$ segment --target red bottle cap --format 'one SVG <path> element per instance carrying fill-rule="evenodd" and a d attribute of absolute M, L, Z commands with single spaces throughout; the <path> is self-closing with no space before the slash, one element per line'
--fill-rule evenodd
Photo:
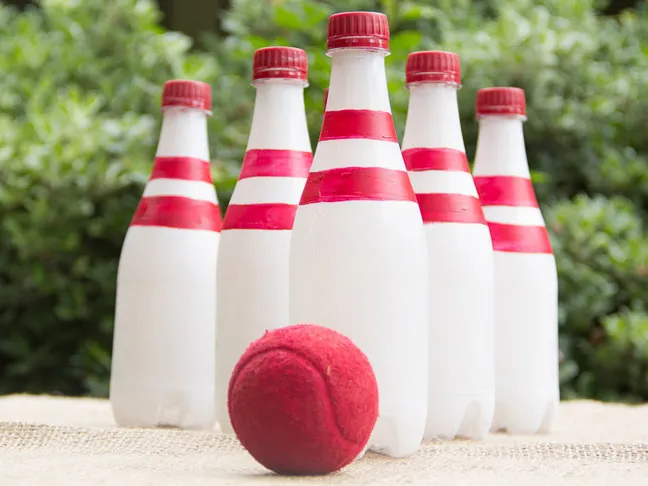
<path fill-rule="evenodd" d="M 259 49 L 255 51 L 253 61 L 253 80 L 266 79 L 272 78 L 277 79 L 294 79 L 307 81 L 308 73 L 308 62 L 306 52 L 300 48 L 274 46 Z"/>
<path fill-rule="evenodd" d="M 375 49 L 388 50 L 390 37 L 388 20 L 385 14 L 373 12 L 344 12 L 329 16 L 328 27 L 327 50 L 345 48 Z"/>
<path fill-rule="evenodd" d="M 422 51 L 409 54 L 407 59 L 406 68 L 406 84 L 422 82 L 449 83 L 460 85 L 461 81 L 460 62 L 459 57 L 456 53 L 441 51 Z"/>
<path fill-rule="evenodd" d="M 521 88 L 511 87 L 495 87 L 481 89 L 477 92 L 476 103 L 476 112 L 477 116 L 492 115 L 517 115 L 526 116 L 526 106 L 525 93 Z"/>
<path fill-rule="evenodd" d="M 182 106 L 192 108 L 200 109 L 211 112 L 211 86 L 203 82 L 188 80 L 170 80 L 163 84 L 162 103 L 162 107 Z"/>

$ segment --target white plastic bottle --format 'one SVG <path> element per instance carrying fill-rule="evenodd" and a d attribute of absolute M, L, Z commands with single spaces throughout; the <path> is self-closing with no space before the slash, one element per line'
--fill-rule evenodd
<path fill-rule="evenodd" d="M 265 331 L 288 325 L 288 262 L 291 233 L 294 217 L 312 161 L 312 155 L 306 119 L 303 92 L 307 84 L 307 57 L 303 50 L 290 47 L 268 47 L 255 51 L 253 83 L 257 91 L 254 113 L 247 148 L 240 175 L 224 219 L 219 250 L 218 265 L 216 360 L 216 401 L 217 419 L 223 432 L 233 432 L 229 419 L 227 404 L 227 391 L 231 374 L 240 357 L 250 343 L 262 336 Z"/>
<path fill-rule="evenodd" d="M 492 242 L 466 157 L 460 121 L 457 94 L 460 83 L 460 64 L 458 54 L 440 51 L 426 51 L 409 54 L 407 62 L 406 80 L 410 95 L 407 119 L 402 147 L 405 161 L 421 210 L 427 236 L 429 288 L 429 385 L 426 439 L 463 437 L 481 439 L 488 433 L 493 418 L 494 398 L 494 266 Z"/>
<path fill-rule="evenodd" d="M 544 433 L 549 431 L 558 407 L 559 395 L 558 366 L 558 287 L 556 265 L 544 220 L 538 205 L 530 178 L 523 133 L 523 122 L 526 118 L 526 104 L 524 91 L 518 88 L 485 88 L 477 93 L 477 114 L 479 122 L 479 135 L 473 175 L 490 229 L 495 253 L 496 402 L 493 429 L 518 434 Z"/>
<path fill-rule="evenodd" d="M 110 399 L 114 416 L 119 425 L 138 427 L 170 426 L 184 428 L 209 428 L 214 422 L 214 350 L 216 307 L 216 260 L 221 222 L 216 194 L 211 178 L 207 131 L 207 117 L 210 113 L 211 93 L 209 85 L 193 81 L 178 80 L 165 83 L 162 98 L 164 116 L 153 170 L 124 241 L 118 269 L 115 324 L 110 389 Z"/>
<path fill-rule="evenodd" d="M 389 31 L 387 19 L 383 14 L 368 12 L 348 12 L 330 16 L 328 28 L 328 52 L 332 59 L 330 86 L 323 126 L 310 174 L 295 218 L 290 256 L 290 324 L 314 323 L 335 329 L 351 338 L 369 358 L 378 380 L 380 408 L 378 421 L 369 442 L 370 449 L 394 457 L 404 457 L 416 452 L 422 440 L 427 412 L 427 252 L 421 214 L 407 174 L 393 124 L 386 82 L 384 58 L 388 53 Z"/>

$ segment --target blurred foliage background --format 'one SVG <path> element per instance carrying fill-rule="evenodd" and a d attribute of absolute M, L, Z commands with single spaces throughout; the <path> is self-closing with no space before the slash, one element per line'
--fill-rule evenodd
<path fill-rule="evenodd" d="M 560 277 L 561 379 L 563 396 L 638 402 L 648 398 L 648 136 L 648 0 L 427 0 L 409 1 L 387 0 L 109 0 L 0 0 L 0 391 L 106 396 L 110 363 L 116 270 L 123 237 L 146 182 L 154 154 L 160 122 L 159 99 L 162 83 L 171 77 L 204 80 L 213 86 L 214 113 L 209 126 L 215 184 L 224 210 L 233 188 L 245 148 L 255 93 L 249 84 L 254 49 L 275 44 L 300 46 L 309 52 L 311 85 L 305 93 L 313 147 L 321 124 L 323 90 L 328 84 L 330 62 L 324 53 L 327 17 L 337 10 L 377 10 L 388 14 L 392 31 L 391 56 L 387 58 L 389 84 L 397 127 L 401 136 L 408 97 L 404 85 L 404 64 L 408 52 L 430 49 L 452 50 L 461 56 L 464 85 L 459 97 L 468 155 L 473 157 L 476 138 L 473 97 L 480 86 L 511 85 L 526 89 L 530 114 L 524 131 L 536 188 L 552 236 Z"/>

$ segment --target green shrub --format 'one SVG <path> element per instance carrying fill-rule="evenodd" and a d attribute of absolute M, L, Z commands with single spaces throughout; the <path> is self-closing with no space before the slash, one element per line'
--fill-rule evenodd
<path fill-rule="evenodd" d="M 643 222 L 648 216 L 648 132 L 644 129 L 648 104 L 648 1 L 642 0 L 638 9 L 613 18 L 598 15 L 606 2 L 591 0 L 424 0 L 401 2 L 394 0 L 284 0 L 278 1 L 234 0 L 222 23 L 227 36 L 205 38 L 208 54 L 190 53 L 190 40 L 180 34 L 164 32 L 158 25 L 159 14 L 150 2 L 133 0 L 41 0 L 42 9 L 20 14 L 0 5 L 0 24 L 7 26 L 0 53 L 0 167 L 4 182 L 0 190 L 0 350 L 0 393 L 18 391 L 105 395 L 109 365 L 116 266 L 123 237 L 147 176 L 158 135 L 160 86 L 167 78 L 186 77 L 205 80 L 213 85 L 214 113 L 209 127 L 215 180 L 223 206 L 228 200 L 245 150 L 255 93 L 249 85 L 253 50 L 272 44 L 300 46 L 308 51 L 311 87 L 305 93 L 313 148 L 321 125 L 323 89 L 329 84 L 330 60 L 324 53 L 327 18 L 332 12 L 346 10 L 380 10 L 389 14 L 392 38 L 387 72 L 394 116 L 400 136 L 405 119 L 408 92 L 403 89 L 405 58 L 411 50 L 450 49 L 461 55 L 464 86 L 459 99 L 467 151 L 473 156 L 477 133 L 473 107 L 476 90 L 489 85 L 516 85 L 527 90 L 529 118 L 525 130 L 529 159 L 537 180 L 536 188 L 552 237 L 559 268 L 563 396 L 633 401 L 648 399 L 648 236 Z"/>
<path fill-rule="evenodd" d="M 163 32 L 158 25 L 159 13 L 152 2 L 129 0 L 92 0 L 78 1 L 43 0 L 40 8 L 20 13 L 0 4 L 0 25 L 4 26 L 0 54 L 0 257 L 0 393 L 15 391 L 75 394 L 106 394 L 113 321 L 116 267 L 123 238 L 143 188 L 153 158 L 159 129 L 161 84 L 169 78 L 182 77 L 213 80 L 218 72 L 210 57 L 187 54 L 192 42 L 182 35 Z M 220 130 L 218 118 L 213 129 Z"/>
<path fill-rule="evenodd" d="M 648 310 L 646 302 L 648 271 L 648 238 L 641 218 L 630 201 L 619 196 L 611 198 L 578 196 L 572 201 L 563 201 L 553 204 L 547 214 L 547 223 L 553 234 L 554 248 L 559 266 L 562 334 L 561 343 L 566 359 L 562 367 L 563 392 L 566 397 L 583 396 L 611 400 L 638 401 L 648 397 Z"/>

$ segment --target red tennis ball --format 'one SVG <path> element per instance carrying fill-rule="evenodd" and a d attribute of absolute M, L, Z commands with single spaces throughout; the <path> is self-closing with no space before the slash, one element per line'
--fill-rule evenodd
<path fill-rule="evenodd" d="M 249 346 L 234 369 L 230 380 L 228 394 L 228 410 L 232 426 L 241 443 L 256 460 L 268 469 L 284 475 L 316 475 L 334 472 L 351 463 L 361 452 L 367 443 L 378 416 L 378 389 L 374 373 L 366 356 L 346 337 L 335 331 L 315 325 L 296 325 L 270 331 Z"/>

